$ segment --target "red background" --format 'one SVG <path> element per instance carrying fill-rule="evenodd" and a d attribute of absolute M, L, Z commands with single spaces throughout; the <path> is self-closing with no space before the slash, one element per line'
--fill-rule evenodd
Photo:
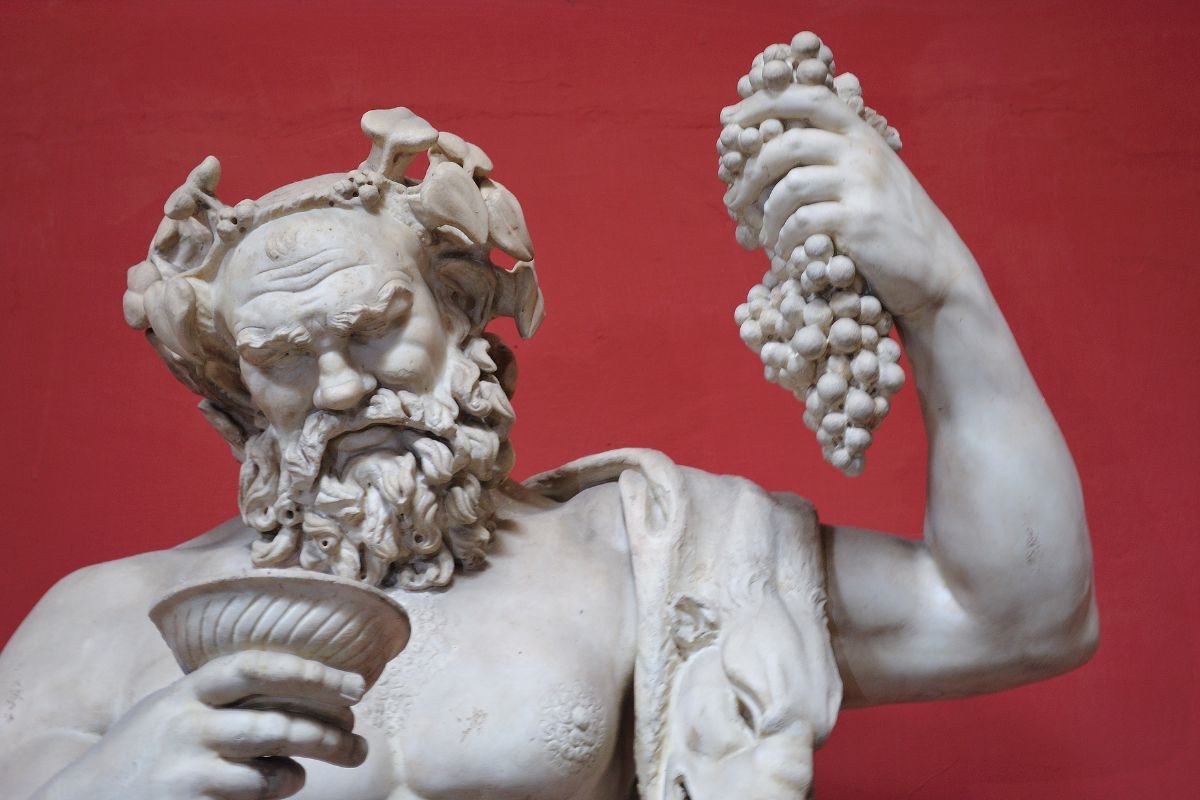
<path fill-rule="evenodd" d="M 740 344 L 730 314 L 763 265 L 735 245 L 715 176 L 716 116 L 754 52 L 805 27 L 817 30 L 904 135 L 906 160 L 974 248 L 1078 460 L 1089 505 L 1104 630 L 1100 654 L 1081 671 L 1040 685 L 975 700 L 845 713 L 817 763 L 821 798 L 1190 798 L 1199 777 L 1195 512 L 1197 376 L 1194 331 L 1198 108 L 1197 6 L 1183 2 L 814 2 L 804 3 L 621 2 L 431 3 L 232 3 L 204 2 L 0 4 L 0 228 L 4 246 L 2 303 L 5 580 L 0 642 L 56 578 L 83 564 L 167 546 L 197 534 L 235 513 L 235 463 L 140 337 L 123 326 L 120 308 L 125 269 L 143 256 L 167 195 L 207 152 L 224 161 L 223 197 L 230 202 L 312 174 L 352 168 L 367 152 L 356 122 L 364 109 L 403 105 L 483 146 L 522 201 L 534 236 L 549 318 L 536 339 L 519 345 L 517 474 L 522 477 L 585 453 L 628 444 L 661 448 L 678 461 L 801 492 L 815 499 L 825 518 L 914 534 L 920 529 L 924 462 L 914 392 L 902 393 L 861 478 L 850 482 L 823 465 L 794 400 L 761 380 L 758 362 Z"/>

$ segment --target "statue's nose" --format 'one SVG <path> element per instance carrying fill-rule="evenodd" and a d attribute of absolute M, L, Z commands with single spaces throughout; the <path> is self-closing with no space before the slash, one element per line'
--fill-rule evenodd
<path fill-rule="evenodd" d="M 318 359 L 319 375 L 318 384 L 313 396 L 313 402 L 316 407 L 334 411 L 343 411 L 353 409 L 376 388 L 377 382 L 373 376 L 359 369 L 347 359 L 344 354 L 335 349 L 322 354 Z"/>

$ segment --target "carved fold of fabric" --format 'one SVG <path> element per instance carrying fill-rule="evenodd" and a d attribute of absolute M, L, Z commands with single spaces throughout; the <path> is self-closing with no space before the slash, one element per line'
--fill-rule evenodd
<path fill-rule="evenodd" d="M 832 650 L 825 612 L 824 565 L 816 516 L 809 503 L 791 494 L 770 494 L 744 479 L 713 475 L 678 466 L 660 452 L 629 449 L 588 457 L 529 480 L 529 486 L 560 501 L 600 483 L 616 481 L 620 487 L 639 604 L 635 682 L 635 748 L 640 796 L 645 800 L 803 799 L 812 783 L 812 752 L 831 732 L 841 702 L 842 687 Z"/>

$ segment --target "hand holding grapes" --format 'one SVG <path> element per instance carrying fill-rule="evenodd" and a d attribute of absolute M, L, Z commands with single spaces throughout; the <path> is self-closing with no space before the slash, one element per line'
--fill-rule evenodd
<path fill-rule="evenodd" d="M 832 236 L 838 252 L 851 257 L 886 308 L 903 318 L 938 304 L 955 278 L 959 260 L 944 257 L 948 246 L 957 254 L 964 249 L 952 227 L 894 151 L 899 149 L 899 136 L 882 117 L 864 105 L 858 80 L 851 74 L 832 77 L 832 55 L 814 34 L 800 33 L 791 46 L 773 45 L 762 54 L 764 68 L 755 67 L 738 87 L 746 99 L 722 112 L 722 177 L 732 184 L 725 203 L 746 230 L 739 232 L 739 242 L 748 247 L 766 246 L 773 256 L 783 256 L 809 236 L 818 233 Z M 781 80 L 772 66 L 795 64 Z M 759 69 L 772 81 L 756 78 Z"/>
<path fill-rule="evenodd" d="M 731 186 L 724 200 L 738 225 L 737 240 L 747 248 L 765 247 L 772 266 L 735 314 L 744 342 L 762 356 L 766 378 L 791 390 L 806 406 L 805 423 L 818 434 L 826 460 L 849 475 L 859 474 L 872 431 L 887 413 L 889 396 L 905 382 L 896 343 L 885 338 L 892 326 L 890 311 L 907 318 L 938 307 L 963 267 L 974 264 L 951 226 L 898 157 L 899 137 L 883 118 L 863 104 L 858 80 L 849 74 L 833 78 L 833 55 L 814 34 L 799 33 L 789 45 L 771 45 L 758 58 L 737 87 L 744 101 L 722 112 L 720 177 Z"/>

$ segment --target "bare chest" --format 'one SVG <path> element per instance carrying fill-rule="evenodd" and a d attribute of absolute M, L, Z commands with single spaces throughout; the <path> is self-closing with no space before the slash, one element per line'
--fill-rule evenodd
<path fill-rule="evenodd" d="M 458 581 L 447 593 L 398 595 L 410 613 L 413 639 L 356 709 L 356 730 L 368 739 L 372 751 L 367 763 L 352 771 L 308 762 L 309 782 L 300 798 L 372 800 L 504 799 L 605 800 L 625 797 L 631 772 L 631 749 L 625 730 L 632 661 L 632 592 L 627 563 L 602 552 L 579 552 L 575 543 L 564 549 L 556 545 L 497 557 L 485 576 Z"/>

